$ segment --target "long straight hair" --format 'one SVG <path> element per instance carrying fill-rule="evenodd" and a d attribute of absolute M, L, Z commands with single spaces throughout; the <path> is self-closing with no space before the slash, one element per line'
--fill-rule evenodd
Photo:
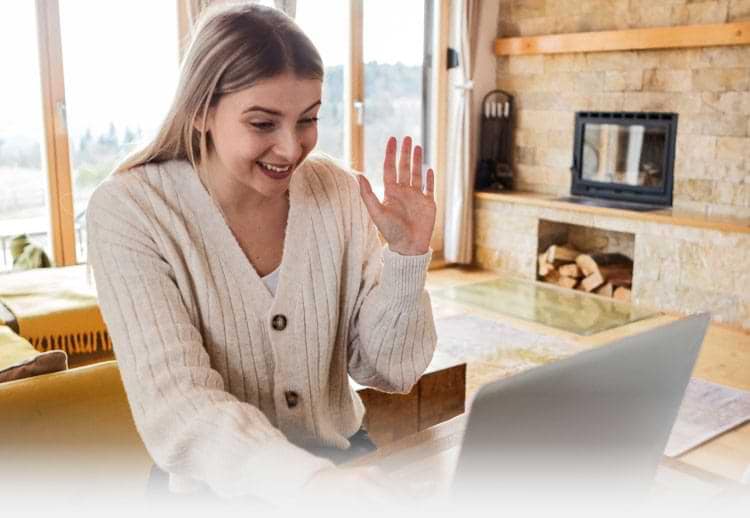
<path fill-rule="evenodd" d="M 319 53 L 313 44 L 292 19 L 277 9 L 249 3 L 233 4 L 222 4 L 209 8 L 201 15 L 181 66 L 178 86 L 170 109 L 155 138 L 143 148 L 130 155 L 115 168 L 115 173 L 123 172 L 145 164 L 177 159 L 189 160 L 195 169 L 206 155 L 211 138 L 197 128 L 205 128 L 209 111 L 223 95 L 239 91 L 254 85 L 260 80 L 269 79 L 289 72 L 302 79 L 323 79 L 324 69 Z"/>

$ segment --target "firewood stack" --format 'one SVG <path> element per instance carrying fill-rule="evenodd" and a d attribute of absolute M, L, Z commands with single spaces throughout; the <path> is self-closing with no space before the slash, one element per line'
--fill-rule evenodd
<path fill-rule="evenodd" d="M 567 245 L 553 245 L 538 256 L 538 275 L 544 281 L 564 287 L 598 294 L 626 302 L 630 302 L 633 272 L 633 261 L 625 255 L 618 253 L 583 253 Z"/>

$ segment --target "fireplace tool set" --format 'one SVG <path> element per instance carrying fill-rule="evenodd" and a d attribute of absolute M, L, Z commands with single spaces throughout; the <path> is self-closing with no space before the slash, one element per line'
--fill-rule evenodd
<path fill-rule="evenodd" d="M 482 102 L 482 112 L 480 118 L 480 141 L 475 182 L 475 189 L 511 190 L 513 185 L 512 162 L 513 102 L 513 97 L 507 92 L 500 90 L 494 90 L 486 94 Z"/>

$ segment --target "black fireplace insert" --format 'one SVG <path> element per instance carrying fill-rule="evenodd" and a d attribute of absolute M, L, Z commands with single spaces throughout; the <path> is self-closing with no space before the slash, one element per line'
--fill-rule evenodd
<path fill-rule="evenodd" d="M 673 175 L 677 121 L 677 113 L 629 112 L 577 112 L 575 122 L 575 134 L 571 194 L 601 200 L 613 200 L 659 207 L 672 206 Z"/>

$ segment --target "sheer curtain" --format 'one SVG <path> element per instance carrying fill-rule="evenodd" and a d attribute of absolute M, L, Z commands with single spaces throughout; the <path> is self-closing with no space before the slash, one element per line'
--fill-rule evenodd
<path fill-rule="evenodd" d="M 473 218 L 472 196 L 473 192 L 475 154 L 472 139 L 472 101 L 474 85 L 473 76 L 478 29 L 479 0 L 454 0 L 451 4 L 452 9 L 451 16 L 452 23 L 450 45 L 458 53 L 458 66 L 449 71 L 449 108 L 446 186 L 444 245 L 444 256 L 447 263 L 466 264 L 472 262 L 473 240 L 472 222 Z"/>

